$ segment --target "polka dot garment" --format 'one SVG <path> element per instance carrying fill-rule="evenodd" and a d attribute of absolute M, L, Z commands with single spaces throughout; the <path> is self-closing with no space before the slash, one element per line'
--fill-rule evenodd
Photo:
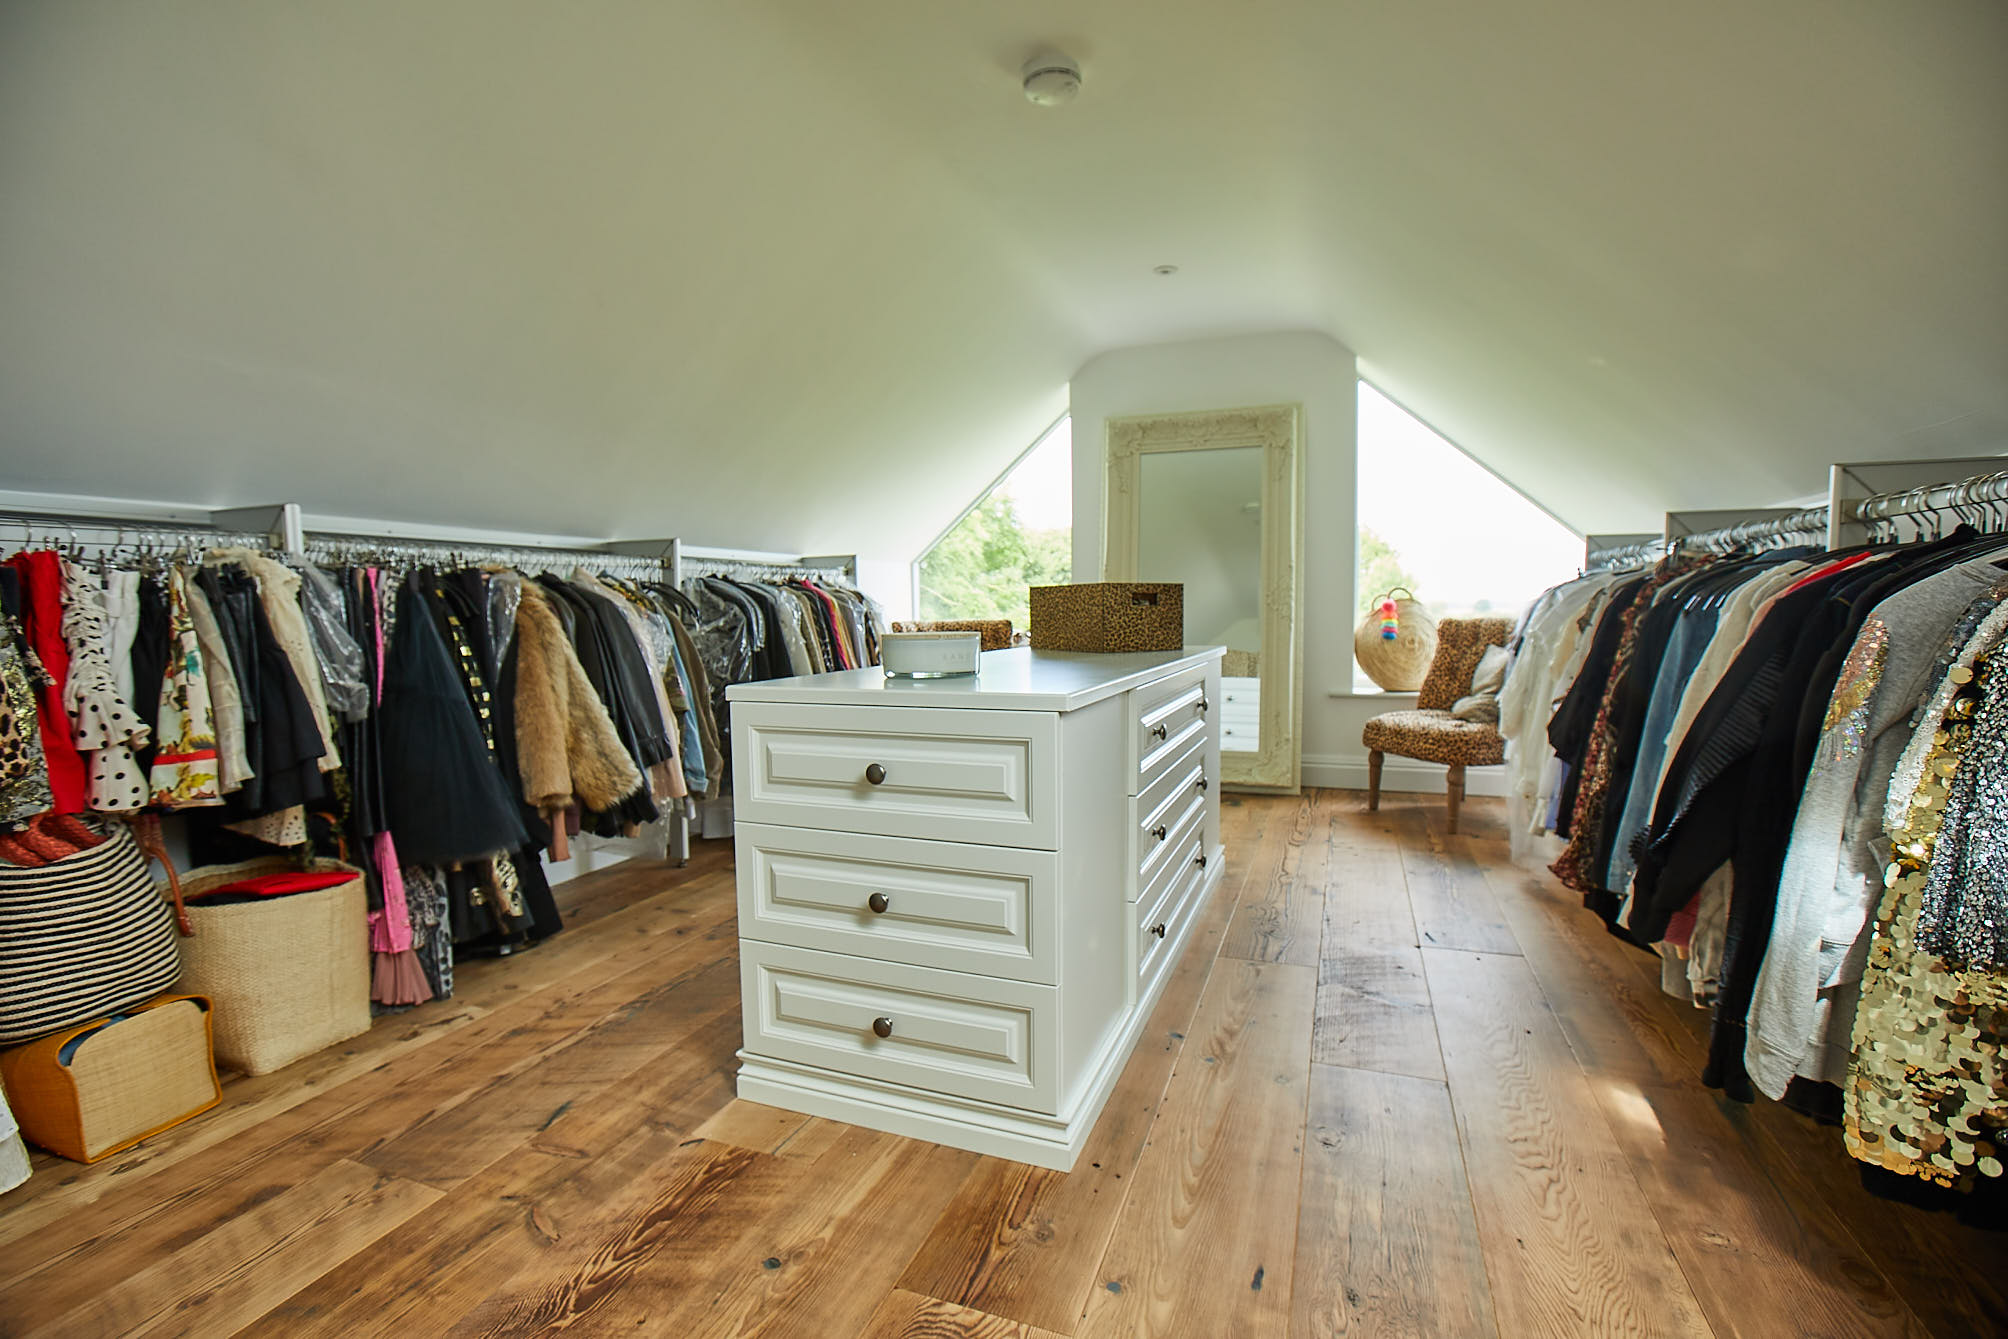
<path fill-rule="evenodd" d="M 65 560 L 62 630 L 70 659 L 63 695 L 75 745 L 86 757 L 89 808 L 101 812 L 132 812 L 146 804 L 149 780 L 139 767 L 133 749 L 146 743 L 151 733 L 119 692 L 107 648 L 108 629 L 102 589 L 88 570 Z"/>

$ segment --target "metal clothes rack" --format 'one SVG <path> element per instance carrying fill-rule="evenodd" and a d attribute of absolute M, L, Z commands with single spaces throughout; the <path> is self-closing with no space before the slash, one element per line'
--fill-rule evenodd
<path fill-rule="evenodd" d="M 0 509 L 0 540 L 6 539 L 5 530 L 19 526 L 22 548 L 45 546 L 60 549 L 72 556 L 195 557 L 210 547 L 239 547 L 273 551 L 284 549 L 289 533 L 285 507 L 229 509 L 207 513 L 176 510 L 150 516 L 109 515 L 102 509 L 52 508 L 14 503 L 12 494 Z"/>
<path fill-rule="evenodd" d="M 567 570 L 580 567 L 639 580 L 676 582 L 680 545 L 677 539 L 612 541 L 589 546 L 498 542 L 472 537 L 417 538 L 400 535 L 390 525 L 368 532 L 333 528 L 308 530 L 299 504 L 220 508 L 138 500 L 0 490 L 0 544 L 5 544 L 7 527 L 20 526 L 23 547 L 46 544 L 77 556 L 196 557 L 212 547 L 254 548 L 276 557 L 325 561 L 366 561 L 394 567 L 426 563 L 461 566 L 497 563 L 534 572 Z M 688 862 L 691 816 L 686 803 L 673 806 L 655 839 L 597 841 L 600 847 Z"/>
<path fill-rule="evenodd" d="M 1593 544 L 1587 555 L 1584 569 L 1585 573 L 1597 571 L 1618 571 L 1646 567 L 1660 560 L 1666 552 L 1666 545 L 1658 538 L 1642 539 L 1627 543 L 1607 543 L 1598 545 L 1593 542 L 1600 537 L 1592 537 Z"/>
<path fill-rule="evenodd" d="M 1775 512 L 1759 518 L 1744 520 L 1710 529 L 1683 533 L 1669 538 L 1669 549 L 1721 552 L 1773 544 L 1790 536 L 1807 536 L 1823 538 L 1828 527 L 1829 509 L 1825 506 Z"/>
<path fill-rule="evenodd" d="M 712 575 L 767 580 L 801 578 L 829 580 L 833 573 L 854 587 L 857 580 L 857 558 L 855 554 L 809 556 L 766 553 L 756 551 L 705 548 L 683 545 L 679 549 L 675 583 L 680 587 L 685 578 Z"/>
<path fill-rule="evenodd" d="M 261 532 L 220 529 L 197 524 L 158 524 L 130 525 L 88 519 L 57 519 L 0 511 L 0 540 L 13 547 L 4 530 L 19 525 L 21 550 L 42 547 L 59 549 L 72 557 L 197 558 L 208 548 L 235 547 L 272 551 L 275 546 L 271 535 Z"/>
<path fill-rule="evenodd" d="M 1872 539 L 1895 539 L 1898 519 L 1936 518 L 1948 513 L 1988 533 L 2008 529 L 2008 469 L 1976 475 L 1957 482 L 1922 486 L 1871 495 L 1848 504 L 1844 519 L 1866 527 Z"/>
<path fill-rule="evenodd" d="M 532 572 L 559 572 L 581 567 L 646 580 L 659 580 L 666 576 L 669 564 L 663 559 L 597 549 L 548 548 L 543 546 L 491 544 L 452 540 L 421 540 L 387 539 L 373 536 L 312 532 L 304 539 L 304 555 L 321 561 L 364 562 L 393 567 L 429 564 L 461 566 L 502 565 Z"/>

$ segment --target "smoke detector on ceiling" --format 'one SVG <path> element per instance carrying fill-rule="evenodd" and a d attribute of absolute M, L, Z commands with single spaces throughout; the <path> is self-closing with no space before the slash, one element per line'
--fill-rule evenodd
<path fill-rule="evenodd" d="M 1072 101 L 1080 89 L 1082 78 L 1078 64 L 1071 58 L 1057 51 L 1049 49 L 1035 56 L 1027 62 L 1022 71 L 1022 87 L 1028 101 L 1041 106 L 1058 106 Z"/>

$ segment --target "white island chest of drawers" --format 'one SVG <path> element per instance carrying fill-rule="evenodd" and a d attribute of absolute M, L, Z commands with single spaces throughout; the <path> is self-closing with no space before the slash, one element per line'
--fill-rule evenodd
<path fill-rule="evenodd" d="M 889 682 L 877 668 L 730 687 L 743 1033 L 738 1093 L 749 1100 L 1062 1170 L 1071 1168 L 1223 868 L 1218 814 L 1220 648 L 1100 656 L 1014 649 L 983 654 L 979 678 Z"/>

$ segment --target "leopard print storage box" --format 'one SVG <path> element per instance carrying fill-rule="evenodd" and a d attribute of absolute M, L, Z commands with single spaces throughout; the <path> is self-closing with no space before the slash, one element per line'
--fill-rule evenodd
<path fill-rule="evenodd" d="M 1030 587 L 1030 638 L 1033 649 L 1108 653 L 1183 650 L 1184 642 L 1182 583 L 1105 582 Z"/>

